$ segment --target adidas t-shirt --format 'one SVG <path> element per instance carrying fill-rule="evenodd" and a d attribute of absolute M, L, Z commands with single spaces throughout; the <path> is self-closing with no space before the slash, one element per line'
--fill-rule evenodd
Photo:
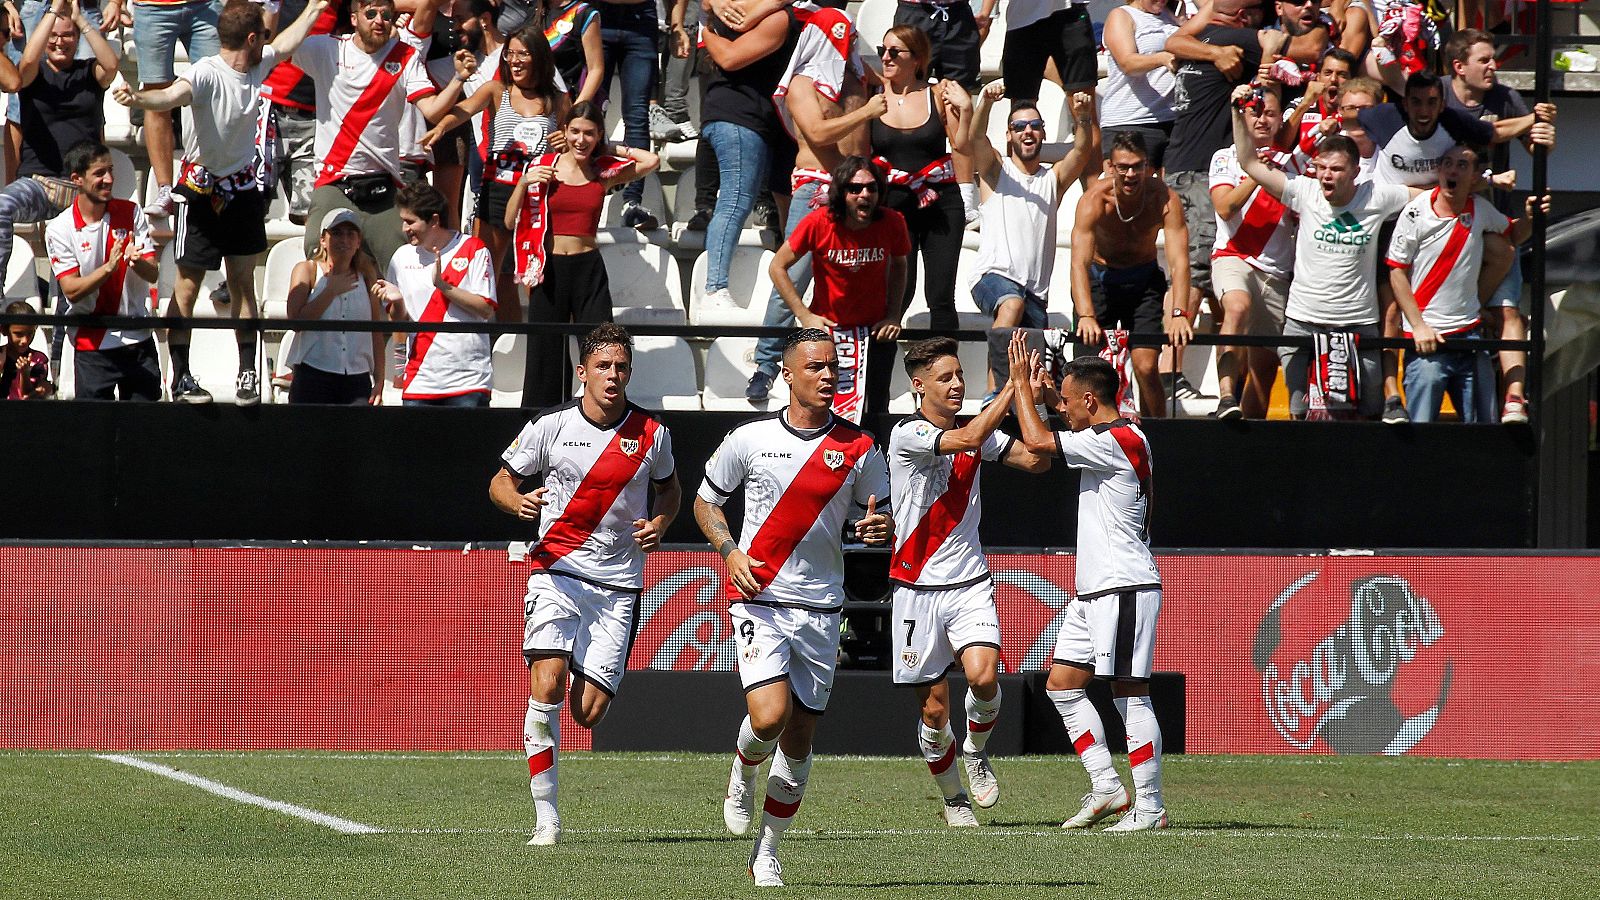
<path fill-rule="evenodd" d="M 1294 274 L 1285 315 L 1300 322 L 1323 325 L 1370 325 L 1379 320 L 1376 286 L 1379 229 L 1384 221 L 1398 214 L 1410 200 L 1410 192 L 1403 186 L 1368 182 L 1358 184 L 1350 204 L 1336 208 L 1329 203 L 1315 177 L 1293 177 L 1288 180 L 1283 197 L 1284 206 L 1301 217 L 1296 239 Z"/>

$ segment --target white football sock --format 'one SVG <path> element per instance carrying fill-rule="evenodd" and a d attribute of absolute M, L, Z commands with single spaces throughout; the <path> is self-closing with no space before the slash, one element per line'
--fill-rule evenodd
<path fill-rule="evenodd" d="M 1104 727 L 1100 716 L 1083 689 L 1046 692 L 1060 714 L 1075 748 L 1089 775 L 1094 789 L 1103 793 L 1111 790 L 1121 782 L 1112 764 L 1111 756 L 1106 744 Z"/>
<path fill-rule="evenodd" d="M 767 790 L 756 851 L 757 855 L 773 855 L 783 834 L 795 816 L 804 794 L 813 758 L 811 754 L 799 760 L 792 759 L 780 750 L 774 756 L 767 784 Z"/>
<path fill-rule="evenodd" d="M 770 757 L 778 739 L 762 740 L 756 736 L 748 714 L 741 723 L 736 749 L 736 758 L 735 763 L 739 768 L 741 778 L 747 781 L 755 777 L 761 765 Z"/>
<path fill-rule="evenodd" d="M 1150 699 L 1147 695 L 1115 699 L 1118 709 L 1124 720 L 1129 751 L 1129 760 L 1138 802 L 1141 807 L 1148 810 L 1164 809 L 1161 787 L 1162 734 Z"/>
<path fill-rule="evenodd" d="M 955 743 L 953 733 L 947 722 L 941 729 L 934 729 L 919 719 L 919 744 L 924 758 L 945 800 L 953 799 L 963 794 L 960 771 L 954 764 L 959 755 Z"/>
<path fill-rule="evenodd" d="M 559 821 L 557 810 L 557 759 L 559 744 L 560 713 L 561 703 L 549 704 L 538 701 L 530 697 L 524 723 L 524 745 L 529 764 L 530 790 L 535 806 L 537 823 Z"/>
<path fill-rule="evenodd" d="M 963 748 L 964 753 L 971 755 L 980 753 L 984 750 L 1000 711 L 1002 697 L 1000 688 L 997 683 L 995 696 L 988 700 L 979 699 L 969 688 L 966 694 L 965 703 L 967 718 L 967 728 Z"/>

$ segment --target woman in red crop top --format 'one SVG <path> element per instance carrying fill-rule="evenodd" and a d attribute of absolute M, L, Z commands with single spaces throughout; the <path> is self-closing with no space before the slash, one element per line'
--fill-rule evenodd
<path fill-rule="evenodd" d="M 642 178 L 658 168 L 660 158 L 654 153 L 621 145 L 606 145 L 604 116 L 600 105 L 587 101 L 573 105 L 566 115 L 563 128 L 567 149 L 553 160 L 553 165 L 530 165 L 513 192 L 505 213 L 505 226 L 515 233 L 518 245 L 530 240 L 542 241 L 542 276 L 529 292 L 528 317 L 529 322 L 599 323 L 612 321 L 612 304 L 606 271 L 598 249 L 597 235 L 605 194 L 622 184 Z M 522 405 L 538 409 L 560 404 L 571 396 L 565 335 L 538 334 L 530 336 Z M 531 217 L 545 224 L 542 229 L 531 230 L 521 219 L 524 203 L 542 203 L 544 215 Z"/>

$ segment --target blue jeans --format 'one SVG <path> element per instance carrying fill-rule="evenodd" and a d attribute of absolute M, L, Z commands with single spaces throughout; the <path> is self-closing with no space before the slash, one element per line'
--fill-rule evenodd
<path fill-rule="evenodd" d="M 12 41 L 5 51 L 13 63 L 19 61 L 27 41 L 49 8 L 49 4 L 43 0 L 22 0 L 19 10 L 24 29 L 24 38 Z M 7 102 L 7 117 L 10 122 L 20 123 L 20 109 L 17 94 L 11 94 Z M 97 4 L 95 8 L 83 9 L 84 16 L 103 31 L 103 11 Z M 75 58 L 81 60 L 94 58 L 94 54 L 87 40 L 80 36 Z"/>
<path fill-rule="evenodd" d="M 648 123 L 648 103 L 654 92 L 660 35 L 655 4 L 649 0 L 633 5 L 610 3 L 598 2 L 605 67 L 605 73 L 600 92 L 601 97 L 609 98 L 614 73 L 621 73 L 621 115 L 624 125 L 625 144 L 635 148 L 650 150 Z M 624 186 L 622 193 L 625 202 L 640 202 L 643 194 L 643 180 L 636 180 Z"/>
<path fill-rule="evenodd" d="M 813 211 L 812 204 L 814 198 L 820 198 L 819 202 L 825 206 L 827 200 L 826 185 L 810 182 L 794 190 L 785 227 L 785 239 L 792 235 L 802 220 Z M 754 355 L 758 369 L 775 378 L 780 370 L 782 358 L 782 338 L 760 338 Z M 769 299 L 762 325 L 768 327 L 794 327 L 797 321 L 782 297 L 775 288 Z M 803 295 L 811 280 L 811 257 L 809 253 L 798 258 L 788 271 L 797 291 Z"/>
<path fill-rule="evenodd" d="M 133 31 L 138 54 L 138 76 L 142 85 L 168 83 L 175 80 L 175 47 L 182 42 L 192 62 L 221 52 L 217 28 L 222 3 L 218 0 L 192 0 L 181 5 L 161 5 L 133 1 L 132 8 L 134 19 Z"/>
<path fill-rule="evenodd" d="M 707 269 L 705 289 L 708 293 L 727 287 L 732 255 L 745 221 L 753 209 L 758 192 L 766 183 L 770 158 L 769 147 L 756 132 L 724 120 L 706 123 L 701 131 L 702 139 L 708 142 L 716 157 L 720 180 L 715 207 L 705 238 Z"/>
<path fill-rule="evenodd" d="M 1488 423 L 1494 421 L 1495 381 L 1488 352 L 1449 348 L 1447 343 L 1446 348 L 1427 355 L 1408 353 L 1405 360 L 1404 383 L 1408 411 L 1414 423 L 1436 422 L 1445 394 L 1449 395 L 1464 423 Z M 1453 338 L 1464 342 L 1469 339 Z"/>
<path fill-rule="evenodd" d="M 483 392 L 475 392 L 448 397 L 425 399 L 403 399 L 402 405 L 408 407 L 472 408 L 487 408 L 490 404 L 490 394 Z"/>
<path fill-rule="evenodd" d="M 1028 291 L 1018 283 L 995 272 L 989 272 L 982 275 L 972 286 L 972 294 L 979 308 L 991 317 L 995 315 L 1004 301 L 1013 298 L 1022 299 L 1024 307 L 1019 326 L 1025 328 L 1048 328 L 1046 301 L 1041 297 Z"/>

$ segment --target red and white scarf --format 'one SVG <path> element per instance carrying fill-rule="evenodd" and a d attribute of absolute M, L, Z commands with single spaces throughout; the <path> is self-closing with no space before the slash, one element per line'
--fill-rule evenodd
<path fill-rule="evenodd" d="M 951 183 L 956 180 L 952 156 L 947 154 L 929 163 L 915 174 L 896 168 L 884 157 L 874 157 L 873 163 L 884 172 L 889 185 L 904 187 L 917 196 L 919 208 L 927 207 L 939 196 L 933 185 Z"/>
<path fill-rule="evenodd" d="M 1123 329 L 1109 329 L 1104 331 L 1105 347 L 1100 350 L 1099 357 L 1109 362 L 1118 375 L 1117 403 L 1119 415 L 1137 421 L 1139 417 L 1133 390 L 1133 375 L 1131 363 L 1131 348 L 1129 342 L 1130 331 Z"/>
<path fill-rule="evenodd" d="M 819 189 L 813 194 L 808 204 L 808 208 L 813 210 L 822 208 L 827 205 L 831 180 L 831 173 L 819 169 L 797 168 L 791 174 L 791 188 L 792 192 L 798 192 L 801 187 L 810 184 L 820 185 Z"/>
<path fill-rule="evenodd" d="M 870 328 L 866 326 L 853 326 L 831 328 L 839 364 L 837 385 L 832 404 L 833 413 L 856 424 L 861 422 L 865 407 L 867 376 L 868 343 L 870 338 Z"/>
<path fill-rule="evenodd" d="M 1307 420 L 1354 419 L 1357 414 L 1361 394 L 1358 355 L 1359 334 L 1338 332 L 1314 335 L 1314 346 L 1308 380 L 1308 397 Z"/>
<path fill-rule="evenodd" d="M 548 205 L 553 183 L 548 184 L 538 183 L 530 184 L 520 210 L 513 238 L 516 282 L 528 288 L 536 287 L 544 280 L 549 232 Z M 609 179 L 634 164 L 633 160 L 609 156 L 595 156 L 592 161 L 596 171 L 596 178 L 602 180 Z M 528 163 L 528 167 L 555 166 L 560 154 L 548 153 L 537 157 Z"/>

